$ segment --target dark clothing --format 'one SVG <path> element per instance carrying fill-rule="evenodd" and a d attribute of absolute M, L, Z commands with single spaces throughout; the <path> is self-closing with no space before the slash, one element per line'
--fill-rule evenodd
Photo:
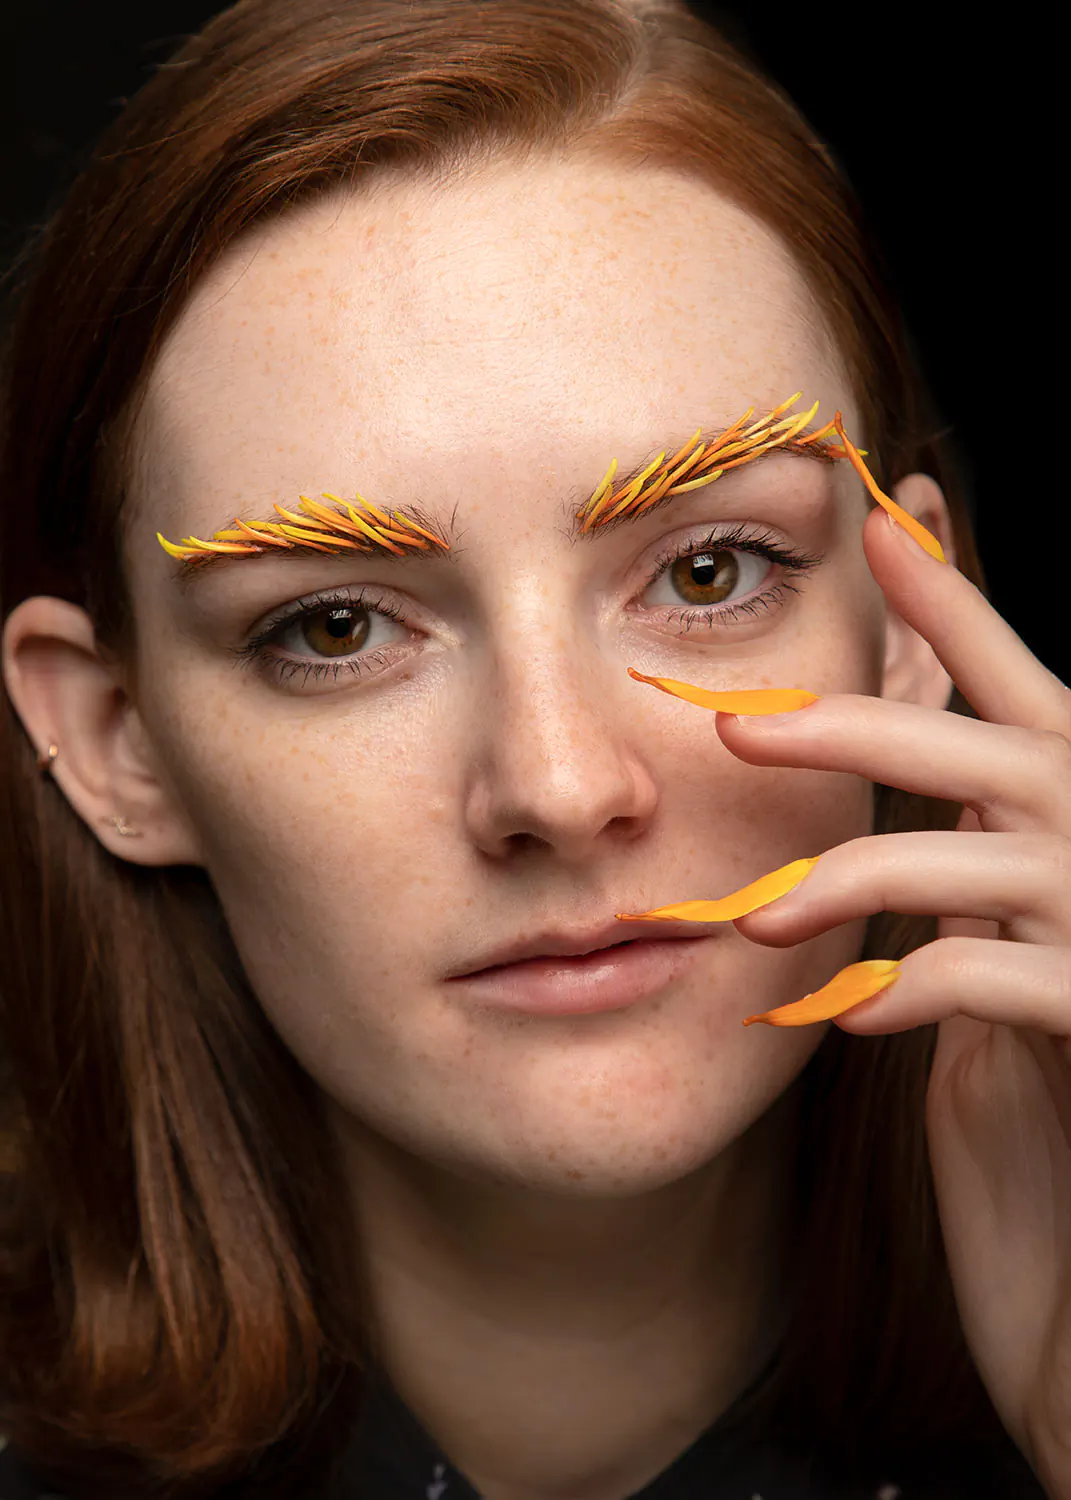
<path fill-rule="evenodd" d="M 994 1447 L 951 1444 L 917 1448 L 912 1452 L 874 1465 L 872 1472 L 847 1480 L 832 1478 L 818 1459 L 786 1451 L 783 1445 L 734 1425 L 731 1408 L 655 1479 L 623 1500 L 1046 1500 L 1044 1490 L 1010 1439 Z M 387 1384 L 370 1391 L 356 1435 L 336 1481 L 318 1500 L 481 1500 L 476 1489 L 451 1464 L 395 1392 Z M 55 1489 L 36 1481 L 9 1449 L 0 1454 L 0 1500 L 66 1500 Z M 228 1486 L 223 1494 L 237 1493 Z"/>

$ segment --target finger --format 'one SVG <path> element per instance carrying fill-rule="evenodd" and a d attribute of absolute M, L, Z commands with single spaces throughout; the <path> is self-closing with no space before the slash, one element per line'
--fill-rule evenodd
<path fill-rule="evenodd" d="M 838 1027 L 859 1035 L 890 1034 L 961 1015 L 982 1022 L 1030 1028 L 1063 1038 L 1071 1034 L 1071 953 L 1068 949 L 1010 943 L 999 940 L 951 937 L 940 939 L 909 954 L 900 963 L 895 983 L 834 1018 Z"/>
<path fill-rule="evenodd" d="M 864 549 L 873 575 L 896 612 L 930 644 L 939 661 L 979 718 L 987 722 L 1010 724 L 1071 736 L 1071 690 L 1049 671 L 972 582 L 956 568 L 932 554 L 909 533 L 913 520 L 879 489 L 859 453 L 843 431 L 838 412 L 837 429 L 847 456 L 883 510 L 869 514 L 863 528 Z"/>
<path fill-rule="evenodd" d="M 913 915 L 979 919 L 999 924 L 995 936 L 1014 942 L 1067 947 L 1071 955 L 1071 842 L 1052 835 L 965 833 L 940 830 L 866 836 L 838 845 L 821 855 L 803 880 L 771 903 L 733 919 L 746 938 L 773 947 L 791 947 L 840 925 L 884 911 Z M 696 917 L 702 917 L 702 903 L 697 903 Z"/>
<path fill-rule="evenodd" d="M 971 719 L 943 710 L 869 696 L 832 694 L 786 716 L 739 717 L 718 713 L 714 724 L 723 743 L 738 758 L 750 764 L 852 772 L 877 783 L 956 802 L 973 809 L 987 832 L 1051 831 L 1071 839 L 1071 741 L 1060 734 Z"/>

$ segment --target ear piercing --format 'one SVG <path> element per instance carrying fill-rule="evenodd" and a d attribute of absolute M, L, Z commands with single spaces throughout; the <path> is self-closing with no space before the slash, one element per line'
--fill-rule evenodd
<path fill-rule="evenodd" d="M 39 753 L 36 759 L 37 769 L 43 774 L 49 774 L 59 753 L 59 747 L 54 743 L 50 742 L 46 751 Z M 117 833 L 123 836 L 142 836 L 140 831 L 130 827 L 122 814 L 113 814 L 109 820 Z"/>

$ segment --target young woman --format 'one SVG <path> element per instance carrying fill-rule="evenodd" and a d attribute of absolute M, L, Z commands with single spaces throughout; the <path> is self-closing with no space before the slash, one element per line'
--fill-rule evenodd
<path fill-rule="evenodd" d="M 193 38 L 128 106 L 22 264 L 6 364 L 0 558 L 5 699 L 0 729 L 0 1009 L 5 1067 L 0 1285 L 0 1495 L 570 1500 L 1071 1495 L 1071 696 L 989 606 L 961 488 L 852 192 L 794 107 L 749 59 L 681 5 L 592 0 L 244 0 Z M 845 1010 L 843 970 L 885 987 Z M 622 919 L 745 891 L 646 925 Z"/>

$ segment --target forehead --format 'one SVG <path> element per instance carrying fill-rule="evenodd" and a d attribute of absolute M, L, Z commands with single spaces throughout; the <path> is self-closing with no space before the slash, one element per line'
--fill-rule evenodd
<path fill-rule="evenodd" d="M 461 501 L 473 484 L 493 484 L 504 459 L 574 476 L 577 457 L 605 468 L 607 442 L 644 441 L 667 427 L 734 420 L 750 404 L 761 415 L 798 388 L 829 417 L 846 384 L 805 285 L 787 252 L 769 231 L 708 186 L 671 171 L 571 161 L 497 162 L 439 188 L 387 174 L 369 192 L 332 194 L 245 236 L 201 283 L 168 339 L 153 374 L 141 426 L 141 450 L 173 480 L 151 520 L 194 532 L 224 511 L 344 487 L 395 499 L 402 473 L 407 497 L 422 487 Z"/>

